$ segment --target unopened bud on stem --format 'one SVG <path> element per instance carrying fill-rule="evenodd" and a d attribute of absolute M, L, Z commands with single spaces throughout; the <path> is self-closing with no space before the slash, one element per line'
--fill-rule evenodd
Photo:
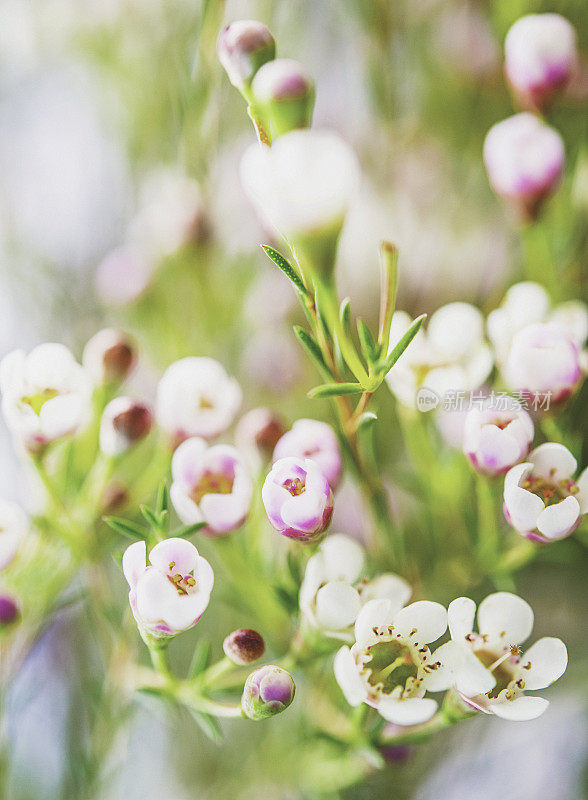
<path fill-rule="evenodd" d="M 272 136 L 276 137 L 295 129 L 310 127 L 314 103 L 314 86 L 311 78 L 297 61 L 290 59 L 276 59 L 263 65 L 256 74 L 252 84 L 252 89 L 256 104 L 263 110 L 265 116 L 270 120 Z"/>
<path fill-rule="evenodd" d="M 131 337 L 122 331 L 112 328 L 106 328 L 98 332 L 87 342 L 83 355 L 83 364 L 90 374 L 95 384 L 118 384 L 123 382 L 134 368 L 137 360 L 137 348 Z"/>
<path fill-rule="evenodd" d="M 250 674 L 246 681 L 241 703 L 243 712 L 250 719 L 259 720 L 268 718 L 284 711 L 293 701 L 295 692 L 295 684 L 290 674 L 285 670 L 279 667 L 271 665 L 267 665 L 259 668 Z"/>
<path fill-rule="evenodd" d="M 226 71 L 232 85 L 247 96 L 252 79 L 261 66 L 275 57 L 275 42 L 267 27 L 257 20 L 240 20 L 232 23 L 222 30 L 217 41 L 217 54 L 221 64 Z"/>
<path fill-rule="evenodd" d="M 100 432 L 100 448 L 107 455 L 119 455 L 148 435 L 152 427 L 153 417 L 151 409 L 144 403 L 136 399 L 125 397 L 118 397 L 111 401 L 106 407 L 102 417 Z"/>
<path fill-rule="evenodd" d="M 263 638 L 257 631 L 250 629 L 237 629 L 226 637 L 223 643 L 223 649 L 227 657 L 235 664 L 239 666 L 245 666 L 258 660 L 263 654 L 265 650 L 265 643 Z"/>

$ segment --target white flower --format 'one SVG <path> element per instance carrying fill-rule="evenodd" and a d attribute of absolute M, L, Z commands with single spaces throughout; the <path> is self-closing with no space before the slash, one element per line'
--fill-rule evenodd
<path fill-rule="evenodd" d="M 349 203 L 356 191 L 359 179 L 359 167 L 355 154 L 339 136 L 328 131 L 296 130 L 279 137 L 272 147 L 256 144 L 248 148 L 241 161 L 241 180 L 245 191 L 265 221 L 286 236 L 309 233 L 328 226 L 341 224 Z"/>
<path fill-rule="evenodd" d="M 331 534 L 322 542 L 317 553 L 309 559 L 300 591 L 300 608 L 305 621 L 313 628 L 320 630 L 325 636 L 351 642 L 353 638 L 350 630 L 362 606 L 370 600 L 387 598 L 400 608 L 407 602 L 411 594 L 410 586 L 399 576 L 389 573 L 383 574 L 370 581 L 360 580 L 365 564 L 364 550 L 354 539 L 343 534 Z"/>
<path fill-rule="evenodd" d="M 533 441 L 534 429 L 532 419 L 526 411 L 516 407 L 516 401 L 513 400 L 510 409 L 497 408 L 494 402 L 489 397 L 480 408 L 473 407 L 466 414 L 463 438 L 463 450 L 477 471 L 491 475 L 497 475 L 503 473 L 526 457 Z"/>
<path fill-rule="evenodd" d="M 487 319 L 487 332 L 494 349 L 497 362 L 501 365 L 506 361 L 514 335 L 532 323 L 551 322 L 557 325 L 581 348 L 588 337 L 588 309 L 583 302 L 572 300 L 559 304 L 550 311 L 550 298 L 546 291 L 540 284 L 530 281 L 516 283 L 509 288 L 500 307 L 490 312 Z"/>
<path fill-rule="evenodd" d="M 242 392 L 236 380 L 229 377 L 220 363 L 208 357 L 186 357 L 175 362 L 166 370 L 158 385 L 156 404 L 156 417 L 159 425 L 175 442 L 179 442 L 191 436 L 200 436 L 206 439 L 212 439 L 224 432 L 232 423 L 241 404 Z"/>
<path fill-rule="evenodd" d="M 0 365 L 0 386 L 3 394 L 2 409 L 7 425 L 31 452 L 36 452 L 48 443 L 69 434 L 75 433 L 88 418 L 91 408 L 92 381 L 86 370 L 76 362 L 72 354 L 63 344 L 45 343 L 34 348 L 28 355 L 22 350 L 13 351 L 4 358 Z"/>
<path fill-rule="evenodd" d="M 563 674 L 567 665 L 567 649 L 560 639 L 545 636 L 524 653 L 519 646 L 531 635 L 534 620 L 532 608 L 522 598 L 507 592 L 500 592 L 488 596 L 478 607 L 478 632 L 474 632 L 475 602 L 463 596 L 451 602 L 448 611 L 448 621 L 452 640 L 438 648 L 434 655 L 443 665 L 432 678 L 431 684 L 438 690 L 454 687 L 464 701 L 475 709 L 510 720 L 529 720 L 540 716 L 550 704 L 544 698 L 525 695 L 524 691 L 546 688 Z"/>
<path fill-rule="evenodd" d="M 29 528 L 28 519 L 23 510 L 16 504 L 0 498 L 0 570 L 5 569 L 13 560 L 16 555 L 22 541 L 28 532 Z"/>
<path fill-rule="evenodd" d="M 173 481 L 170 491 L 171 500 L 178 515 L 184 524 L 190 525 L 205 521 L 208 525 L 204 531 L 212 535 L 224 535 L 241 526 L 249 513 L 253 487 L 251 478 L 237 449 L 227 445 L 216 445 L 209 448 L 203 439 L 195 437 L 183 442 L 175 451 L 172 460 L 172 475 Z"/>
<path fill-rule="evenodd" d="M 389 387 L 401 403 L 409 407 L 415 407 L 419 389 L 425 387 L 441 398 L 445 393 L 453 391 L 470 391 L 479 387 L 487 377 L 492 368 L 492 357 L 490 349 L 483 339 L 483 319 L 478 309 L 468 303 L 456 302 L 441 307 L 430 318 L 425 332 L 422 328 L 386 377 Z M 413 320 L 405 312 L 399 311 L 393 315 L 390 340 L 392 348 L 408 329 Z"/>
<path fill-rule="evenodd" d="M 547 542 L 569 536 L 581 522 L 582 515 L 588 511 L 588 468 L 584 470 L 576 481 L 572 477 L 577 467 L 576 459 L 563 445 L 549 442 L 541 445 L 531 452 L 527 462 L 514 466 L 505 476 L 504 497 L 504 509 L 507 520 L 519 533 L 529 538 Z"/>
<path fill-rule="evenodd" d="M 435 673 L 441 666 L 431 654 L 427 645 L 442 636 L 447 627 L 447 611 L 439 603 L 419 601 L 403 608 L 399 604 L 388 600 L 370 600 L 360 612 L 355 624 L 355 643 L 351 649 L 345 645 L 337 653 L 334 664 L 335 676 L 348 702 L 355 707 L 364 702 L 373 707 L 388 721 L 400 725 L 411 725 L 424 722 L 431 718 L 437 709 L 437 702 L 424 696 Z"/>
<path fill-rule="evenodd" d="M 208 561 L 199 555 L 196 547 L 185 539 L 171 538 L 158 543 L 149 554 L 150 567 L 146 562 L 146 545 L 144 541 L 138 541 L 128 547 L 123 556 L 123 571 L 130 588 L 129 600 L 133 614 L 139 626 L 152 635 L 162 637 L 174 635 L 195 625 L 208 605 L 214 581 L 213 571 Z"/>
<path fill-rule="evenodd" d="M 273 455 L 274 461 L 287 457 L 311 458 L 319 467 L 327 479 L 331 488 L 335 490 L 340 480 L 343 464 L 338 438 L 329 424 L 320 421 L 311 419 L 300 419 L 295 422 L 290 430 L 284 433 L 277 443 Z"/>

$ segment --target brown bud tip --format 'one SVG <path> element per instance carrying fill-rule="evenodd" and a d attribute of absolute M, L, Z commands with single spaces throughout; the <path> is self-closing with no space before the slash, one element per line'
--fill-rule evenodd
<path fill-rule="evenodd" d="M 94 381 L 98 385 L 108 383 L 120 383 L 125 380 L 135 366 L 137 358 L 137 348 L 132 338 L 122 331 L 108 327 L 98 332 L 88 341 L 83 354 L 83 364 L 90 373 Z"/>
<path fill-rule="evenodd" d="M 239 666 L 244 666 L 259 660 L 265 651 L 265 643 L 263 638 L 257 631 L 250 629 L 238 629 L 227 636 L 223 643 L 223 649 L 227 657 L 234 663 Z"/>
<path fill-rule="evenodd" d="M 144 438 L 150 432 L 153 422 L 153 415 L 149 406 L 141 401 L 127 397 L 118 397 L 111 401 L 106 407 L 103 414 L 100 431 L 100 445 L 103 452 L 109 455 L 116 455 L 121 453 Z"/>
<path fill-rule="evenodd" d="M 254 75 L 261 66 L 275 57 L 275 42 L 267 27 L 257 20 L 239 20 L 233 22 L 221 31 L 217 43 L 217 54 L 222 65 L 226 71 L 230 81 L 236 88 L 241 89 L 249 85 Z"/>
<path fill-rule="evenodd" d="M 270 409 L 260 407 L 252 409 L 244 415 L 238 423 L 236 435 L 239 445 L 248 450 L 254 449 L 266 460 L 270 459 L 277 443 L 287 430 L 286 424 Z"/>

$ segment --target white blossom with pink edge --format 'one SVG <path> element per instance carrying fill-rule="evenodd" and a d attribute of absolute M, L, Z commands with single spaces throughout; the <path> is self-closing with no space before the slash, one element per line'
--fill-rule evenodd
<path fill-rule="evenodd" d="M 213 359 L 206 357 L 186 357 L 175 362 L 168 367 L 158 384 L 156 402 L 156 416 L 158 424 L 170 437 L 173 443 L 177 444 L 192 436 L 199 436 L 206 439 L 214 439 L 230 427 L 242 402 L 242 394 L 240 386 L 234 378 L 229 377 L 221 364 Z"/>
<path fill-rule="evenodd" d="M 452 640 L 437 649 L 434 655 L 443 665 L 432 677 L 431 690 L 438 691 L 454 688 L 465 703 L 474 709 L 509 720 L 522 721 L 534 719 L 544 713 L 549 704 L 546 699 L 536 696 L 526 696 L 525 690 L 545 689 L 565 672 L 568 658 L 565 644 L 558 638 L 546 637 L 539 640 L 524 653 L 520 646 L 531 635 L 534 619 L 532 608 L 521 598 L 506 591 L 488 595 L 478 608 L 478 633 L 473 629 L 477 605 L 467 597 L 458 598 L 449 605 L 447 617 Z"/>
<path fill-rule="evenodd" d="M 10 565 L 14 559 L 22 542 L 29 530 L 29 524 L 27 516 L 20 506 L 15 503 L 0 498 L 0 570 L 4 569 Z"/>
<path fill-rule="evenodd" d="M 234 447 L 222 444 L 209 447 L 203 439 L 194 437 L 183 442 L 176 450 L 172 458 L 172 482 L 170 496 L 176 512 L 184 524 L 191 525 L 200 522 L 206 523 L 203 533 L 213 536 L 224 536 L 244 524 L 249 512 L 253 488 L 252 481 L 243 459 Z"/>
<path fill-rule="evenodd" d="M 333 510 L 333 495 L 328 482 L 319 466 L 311 459 L 289 457 L 281 459 L 275 463 L 266 478 L 262 490 L 262 498 L 269 521 L 276 530 L 283 535 L 304 543 L 311 543 L 319 540 L 329 525 Z"/>
<path fill-rule="evenodd" d="M 155 637 L 173 636 L 194 626 L 207 608 L 214 581 L 214 573 L 208 561 L 199 555 L 197 547 L 183 538 L 171 538 L 158 543 L 149 554 L 149 566 L 147 562 L 146 543 L 142 541 L 135 542 L 126 549 L 122 560 L 123 571 L 130 588 L 129 599 L 132 612 L 141 630 Z"/>
<path fill-rule="evenodd" d="M 441 307 L 431 317 L 425 329 L 421 328 L 409 347 L 386 376 L 386 380 L 391 391 L 402 404 L 412 408 L 416 407 L 419 389 L 424 387 L 436 393 L 440 399 L 446 392 L 455 391 L 467 392 L 478 388 L 491 372 L 493 360 L 490 348 L 484 341 L 484 326 L 482 314 L 475 306 L 461 302 L 454 302 Z M 397 342 L 406 332 L 412 323 L 412 319 L 405 311 L 394 312 L 391 328 L 391 342 Z"/>
<path fill-rule="evenodd" d="M 530 416 L 523 408 L 516 408 L 516 401 L 512 400 L 510 409 L 498 408 L 494 399 L 488 398 L 481 408 L 471 408 L 466 414 L 463 439 L 463 451 L 478 472 L 494 476 L 507 472 L 510 468 L 525 458 L 530 450 L 534 435 L 534 426 Z"/>
<path fill-rule="evenodd" d="M 567 19 L 556 13 L 543 13 L 526 15 L 517 20 L 508 32 L 505 41 L 505 71 L 508 81 L 519 97 L 523 105 L 532 108 L 543 109 L 555 95 L 566 87 L 577 70 L 578 64 L 577 38 L 575 29 Z"/>
<path fill-rule="evenodd" d="M 542 122 L 532 114 L 524 112 L 510 117 L 494 125 L 487 134 L 484 144 L 483 157 L 491 186 L 498 196 L 512 203 L 522 217 L 533 218 L 543 200 L 556 190 L 563 171 L 565 154 L 563 140 L 557 131 Z"/>
<path fill-rule="evenodd" d="M 364 702 L 375 708 L 384 719 L 399 725 L 412 725 L 424 722 L 433 716 L 439 706 L 435 700 L 424 697 L 432 682 L 432 678 L 441 665 L 430 651 L 428 645 L 442 636 L 447 628 L 447 612 L 442 605 L 428 601 L 418 601 L 402 608 L 399 597 L 397 603 L 389 599 L 369 601 L 360 612 L 355 623 L 355 642 L 352 647 L 343 646 L 335 656 L 334 669 L 336 679 L 350 705 L 357 706 Z"/>
<path fill-rule="evenodd" d="M 514 335 L 505 364 L 502 370 L 504 378 L 510 389 L 526 395 L 540 407 L 550 407 L 567 399 L 575 390 L 583 378 L 583 372 L 579 347 L 562 326 L 552 322 L 530 324 Z"/>
<path fill-rule="evenodd" d="M 523 536 L 539 541 L 548 542 L 567 537 L 578 527 L 584 514 L 588 511 L 588 468 L 583 471 L 576 481 L 572 477 L 577 468 L 576 458 L 561 444 L 548 442 L 541 445 L 531 452 L 526 462 L 515 466 L 506 474 L 504 489 L 504 510 L 507 521 Z"/>
<path fill-rule="evenodd" d="M 320 421 L 309 419 L 299 419 L 293 424 L 292 428 L 281 437 L 276 445 L 273 456 L 274 461 L 287 457 L 311 458 L 320 467 L 333 490 L 337 487 L 341 477 L 343 463 L 338 438 L 330 425 Z"/>
<path fill-rule="evenodd" d="M 88 420 L 91 410 L 92 380 L 89 374 L 75 359 L 66 346 L 55 343 L 44 343 L 34 348 L 28 355 L 22 350 L 13 351 L 4 357 L 0 365 L 0 387 L 2 391 L 2 410 L 7 426 L 30 452 L 37 452 L 49 443 L 64 436 L 73 434 Z"/>

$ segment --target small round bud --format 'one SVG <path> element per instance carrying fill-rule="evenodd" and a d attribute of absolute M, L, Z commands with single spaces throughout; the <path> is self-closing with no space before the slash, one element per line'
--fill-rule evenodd
<path fill-rule="evenodd" d="M 254 662 L 261 658 L 265 650 L 265 643 L 263 638 L 257 631 L 250 629 L 237 629 L 226 637 L 223 643 L 223 649 L 227 657 L 235 664 L 239 666 L 244 666 Z"/>
<path fill-rule="evenodd" d="M 118 511 L 126 505 L 129 500 L 129 495 L 128 488 L 123 484 L 117 481 L 110 481 L 106 486 L 100 498 L 100 511 L 104 514 L 112 514 Z"/>
<path fill-rule="evenodd" d="M 100 448 L 106 455 L 117 455 L 125 451 L 145 437 L 150 432 L 153 422 L 152 412 L 148 405 L 136 399 L 125 397 L 117 397 L 106 406 L 102 418 L 100 432 Z"/>
<path fill-rule="evenodd" d="M 123 382 L 134 368 L 137 360 L 137 348 L 131 337 L 122 331 L 112 328 L 107 328 L 99 331 L 88 341 L 84 349 L 83 358 L 83 364 L 97 385 Z"/>
<path fill-rule="evenodd" d="M 230 81 L 237 89 L 242 90 L 249 87 L 254 76 L 261 66 L 275 57 L 275 42 L 267 27 L 257 20 L 240 20 L 232 23 L 222 30 L 217 41 L 217 53 L 220 63 L 226 71 Z"/>
<path fill-rule="evenodd" d="M 270 717 L 282 712 L 292 703 L 295 693 L 295 684 L 290 674 L 285 670 L 279 667 L 271 665 L 267 665 L 259 668 L 250 674 L 246 681 L 241 702 L 243 713 L 252 720 L 260 720 Z"/>
<path fill-rule="evenodd" d="M 249 454 L 259 467 L 261 462 L 268 462 L 271 458 L 275 447 L 277 443 L 285 433 L 287 429 L 282 420 L 270 409 L 259 407 L 249 411 L 239 421 L 236 431 L 236 444 L 245 453 Z"/>
<path fill-rule="evenodd" d="M 0 626 L 5 626 L 11 624 L 16 621 L 20 614 L 18 606 L 14 599 L 7 595 L 2 595 L 0 598 Z"/>
<path fill-rule="evenodd" d="M 295 129 L 310 127 L 314 103 L 314 85 L 311 78 L 297 61 L 290 59 L 275 59 L 262 66 L 256 74 L 252 84 L 252 90 L 257 103 L 262 107 L 270 119 L 273 135 L 278 136 Z"/>

